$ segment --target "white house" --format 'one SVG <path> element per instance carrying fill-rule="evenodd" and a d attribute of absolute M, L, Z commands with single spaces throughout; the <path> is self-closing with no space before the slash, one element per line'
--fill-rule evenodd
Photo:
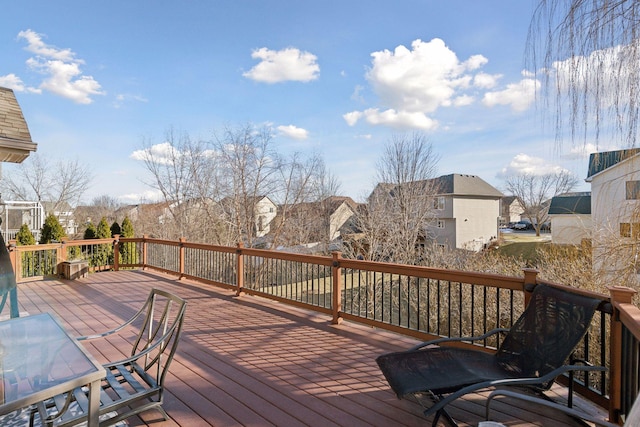
<path fill-rule="evenodd" d="M 436 178 L 436 186 L 438 193 L 434 202 L 437 219 L 430 231 L 437 243 L 454 248 L 459 248 L 477 251 L 482 249 L 498 236 L 498 223 L 500 215 L 500 204 L 503 194 L 495 188 L 476 175 L 456 174 L 451 174 Z"/>
<path fill-rule="evenodd" d="M 556 244 L 581 245 L 585 239 L 590 239 L 592 226 L 591 213 L 591 193 L 587 192 L 569 193 L 553 197 L 550 204 L 549 211 L 549 215 L 551 223 L 551 232 L 552 242 Z"/>
<path fill-rule="evenodd" d="M 593 229 L 592 236 L 594 268 L 600 271 L 615 274 L 629 271 L 629 267 L 635 268 L 636 272 L 640 272 L 640 261 L 638 257 L 638 247 L 636 243 L 640 237 L 640 149 L 629 149 L 591 154 L 588 175 L 586 181 L 591 183 L 591 210 Z"/>

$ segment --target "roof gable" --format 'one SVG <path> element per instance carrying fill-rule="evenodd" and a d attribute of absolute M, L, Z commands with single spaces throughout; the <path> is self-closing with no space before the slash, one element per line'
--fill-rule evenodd
<path fill-rule="evenodd" d="M 31 136 L 26 122 L 21 109 L 15 97 L 13 90 L 4 87 L 0 87 L 0 161 L 19 163 L 28 157 L 31 151 L 36 151 L 37 145 L 31 140 Z"/>
<path fill-rule="evenodd" d="M 437 191 L 440 194 L 448 194 L 462 196 L 482 196 L 502 198 L 503 194 L 494 187 L 476 175 L 458 174 L 451 174 L 435 178 Z"/>
<path fill-rule="evenodd" d="M 556 196 L 551 199 L 549 210 L 549 215 L 578 214 L 591 214 L 591 195 L 588 191 L 583 193 L 568 193 L 570 194 Z"/>
<path fill-rule="evenodd" d="M 640 153 L 640 148 L 636 148 L 630 149 L 593 153 L 590 155 L 587 178 L 587 181 L 590 181 L 591 177 L 615 165 Z"/>

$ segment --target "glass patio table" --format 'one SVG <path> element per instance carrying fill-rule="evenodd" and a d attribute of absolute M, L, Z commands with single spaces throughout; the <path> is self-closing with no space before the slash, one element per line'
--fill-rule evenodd
<path fill-rule="evenodd" d="M 54 396 L 82 386 L 88 386 L 90 390 L 88 406 L 88 426 L 98 426 L 98 413 L 100 401 L 100 384 L 106 373 L 104 369 L 77 340 L 68 334 L 55 317 L 48 313 L 34 315 L 6 320 L 0 322 L 0 415 L 7 414 L 44 401 Z"/>

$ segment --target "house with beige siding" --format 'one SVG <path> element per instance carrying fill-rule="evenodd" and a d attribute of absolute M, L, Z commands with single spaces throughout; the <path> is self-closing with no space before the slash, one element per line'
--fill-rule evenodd
<path fill-rule="evenodd" d="M 556 196 L 551 199 L 548 215 L 551 223 L 551 234 L 552 242 L 557 244 L 581 246 L 585 240 L 589 240 L 591 237 L 592 224 L 591 215 L 591 192 L 581 192 L 579 193 L 569 193 Z"/>
<path fill-rule="evenodd" d="M 640 149 L 628 149 L 591 154 L 587 180 L 591 185 L 591 199 L 593 260 L 595 269 L 602 272 L 618 275 L 629 272 L 629 268 L 635 269 L 636 274 L 640 272 L 640 259 L 637 242 L 640 237 Z"/>
<path fill-rule="evenodd" d="M 438 244 L 452 248 L 457 248 L 477 251 L 481 250 L 497 238 L 500 213 L 500 204 L 503 194 L 478 176 L 466 174 L 451 174 L 436 178 L 435 186 L 438 190 L 434 202 L 436 218 L 429 231 Z"/>

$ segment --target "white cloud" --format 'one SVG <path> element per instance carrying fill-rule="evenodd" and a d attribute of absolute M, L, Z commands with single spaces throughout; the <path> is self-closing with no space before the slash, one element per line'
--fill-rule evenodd
<path fill-rule="evenodd" d="M 475 101 L 475 97 L 468 95 L 464 94 L 458 97 L 456 97 L 453 101 L 453 105 L 457 107 L 465 106 L 470 105 Z"/>
<path fill-rule="evenodd" d="M 498 74 L 496 75 L 492 75 L 482 72 L 475 75 L 473 79 L 473 86 L 484 89 L 490 89 L 496 86 L 498 81 L 503 75 Z"/>
<path fill-rule="evenodd" d="M 135 160 L 144 161 L 151 158 L 155 163 L 162 164 L 169 164 L 174 159 L 182 155 L 168 142 L 163 142 L 165 143 L 156 144 L 150 147 L 139 150 L 135 150 L 129 157 Z"/>
<path fill-rule="evenodd" d="M 513 111 L 523 111 L 529 108 L 535 100 L 535 95 L 541 85 L 538 80 L 530 78 L 523 78 L 520 82 L 507 85 L 506 89 L 499 91 L 485 93 L 482 101 L 484 105 L 491 107 L 498 105 L 509 105 Z"/>
<path fill-rule="evenodd" d="M 27 67 L 46 76 L 40 85 L 37 90 L 45 90 L 73 101 L 80 104 L 89 104 L 93 102 L 92 96 L 104 94 L 99 83 L 92 76 L 83 76 L 80 67 L 85 61 L 76 58 L 74 53 L 69 49 L 61 49 L 45 44 L 42 40 L 42 35 L 30 30 L 26 30 L 19 33 L 17 38 L 27 40 L 26 50 L 37 55 L 26 60 Z"/>
<path fill-rule="evenodd" d="M 119 196 L 119 200 L 124 203 L 131 204 L 157 202 L 163 200 L 163 196 L 160 190 L 149 190 L 139 193 L 130 193 Z"/>
<path fill-rule="evenodd" d="M 124 94 L 117 94 L 113 103 L 114 108 L 118 108 L 122 107 L 125 103 L 138 102 L 147 103 L 148 99 L 138 95 Z"/>
<path fill-rule="evenodd" d="M 303 140 L 308 138 L 308 131 L 302 128 L 297 127 L 293 125 L 289 125 L 287 126 L 278 126 L 277 129 L 280 133 L 280 134 L 293 139 L 299 140 Z"/>
<path fill-rule="evenodd" d="M 516 175 L 527 174 L 538 175 L 542 175 L 564 171 L 567 170 L 560 166 L 554 165 L 539 157 L 535 157 L 520 153 L 513 158 L 510 163 L 497 174 L 499 178 L 504 178 Z"/>
<path fill-rule="evenodd" d="M 320 69 L 317 63 L 317 57 L 311 53 L 302 51 L 296 48 L 288 48 L 278 51 L 268 49 L 265 47 L 252 51 L 252 57 L 261 61 L 247 72 L 243 73 L 243 76 L 256 81 L 270 83 L 276 83 L 286 81 L 297 81 L 306 82 L 314 80 L 318 78 Z"/>
<path fill-rule="evenodd" d="M 28 44 L 26 50 L 39 56 L 62 61 L 67 61 L 71 62 L 75 60 L 74 58 L 75 54 L 69 49 L 61 49 L 45 44 L 42 40 L 42 35 L 35 32 L 29 29 L 18 33 L 18 39 L 22 38 L 26 40 Z"/>
<path fill-rule="evenodd" d="M 500 104 L 510 105 L 513 111 L 523 111 L 532 104 L 539 82 L 523 71 L 523 81 L 508 85 L 502 90 L 488 93 L 484 92 L 497 86 L 503 74 L 491 74 L 481 71 L 482 67 L 488 63 L 488 59 L 482 55 L 476 54 L 463 61 L 441 39 L 435 38 L 428 42 L 418 39 L 413 41 L 410 48 L 400 45 L 393 50 L 384 50 L 371 53 L 373 63 L 365 76 L 379 100 L 380 106 L 363 111 L 352 111 L 342 116 L 351 127 L 362 117 L 366 117 L 369 123 L 418 129 L 434 129 L 438 123 L 434 116 L 437 111 L 444 107 L 458 108 L 472 105 L 482 98 L 484 106 L 492 106 Z M 357 88 L 355 94 L 359 95 L 361 89 Z"/>
<path fill-rule="evenodd" d="M 477 54 L 465 62 L 461 62 L 453 51 L 449 49 L 441 39 L 434 39 L 429 42 L 424 42 L 419 39 L 412 42 L 411 51 L 401 44 L 393 52 L 386 50 L 372 53 L 372 67 L 367 74 L 367 78 L 380 98 L 383 104 L 401 111 L 431 113 L 443 106 L 450 106 L 458 91 L 468 88 L 473 76 L 467 73 L 477 68 L 486 62 L 485 58 Z"/>
<path fill-rule="evenodd" d="M 42 92 L 39 89 L 25 86 L 24 82 L 19 77 L 14 74 L 10 73 L 10 74 L 4 76 L 0 76 L 0 86 L 8 88 L 13 90 L 16 92 L 25 92 L 25 91 L 34 93 L 38 93 Z"/>
<path fill-rule="evenodd" d="M 430 118 L 425 114 L 421 112 L 398 111 L 393 109 L 388 109 L 384 111 L 372 108 L 362 112 L 356 111 L 344 114 L 343 117 L 349 126 L 354 126 L 360 118 L 364 118 L 370 125 L 385 125 L 396 128 L 403 129 L 409 128 L 414 129 L 430 130 L 434 129 L 438 126 L 438 122 Z"/>

